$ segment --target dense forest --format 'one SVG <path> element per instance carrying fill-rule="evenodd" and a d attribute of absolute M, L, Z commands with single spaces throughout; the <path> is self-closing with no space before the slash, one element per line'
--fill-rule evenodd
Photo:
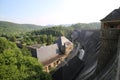
<path fill-rule="evenodd" d="M 69 28 L 61 26 L 54 26 L 56 27 L 45 28 L 41 30 L 33 31 L 28 33 L 28 35 L 31 35 L 26 37 L 30 37 L 28 38 L 31 39 L 33 41 L 37 41 L 37 43 L 47 45 L 53 44 L 56 40 L 57 38 L 61 36 L 65 36 L 69 38 L 71 33 L 73 30 L 72 28 Z"/>
<path fill-rule="evenodd" d="M 37 30 L 40 30 L 44 28 L 51 27 L 56 27 L 59 25 L 56 26 L 51 26 L 53 25 L 49 26 L 43 26 L 31 24 L 21 24 L 10 22 L 4 21 L 0 21 L 0 35 L 15 35 L 24 33 Z M 66 27 L 70 28 L 70 27 L 74 29 L 100 29 L 100 23 L 96 22 L 97 23 L 82 23 L 70 24 L 69 26 L 61 25 L 58 26 Z"/>
<path fill-rule="evenodd" d="M 100 29 L 100 23 L 96 22 L 92 23 L 82 23 L 72 24 L 71 27 L 75 29 Z"/>
<path fill-rule="evenodd" d="M 28 24 L 20 24 L 8 22 L 2 21 L 0 21 L 0 35 L 1 37 L 5 37 L 9 40 L 15 42 L 17 41 L 18 42 L 21 44 L 26 45 L 40 44 L 41 45 L 49 45 L 55 42 L 58 37 L 61 36 L 65 36 L 70 39 L 70 35 L 74 29 L 100 29 L 100 23 L 92 23 L 86 24 L 88 23 L 82 23 L 72 24 L 68 26 L 63 25 L 51 26 L 40 26 Z"/>
<path fill-rule="evenodd" d="M 44 28 L 46 26 L 41 26 L 30 24 L 21 24 L 15 23 L 4 21 L 0 21 L 0 35 L 14 35 L 27 32 L 40 29 Z"/>
<path fill-rule="evenodd" d="M 43 72 L 43 68 L 42 64 L 37 61 L 37 59 L 32 57 L 30 51 L 29 51 L 25 48 L 30 45 L 39 44 L 40 46 L 44 46 L 52 44 L 56 41 L 58 37 L 62 36 L 66 36 L 69 39 L 71 39 L 70 35 L 74 29 L 100 29 L 100 23 L 88 23 L 90 24 L 82 23 L 72 24 L 68 26 L 63 25 L 51 26 L 40 26 L 28 24 L 20 24 L 8 22 L 2 21 L 0 21 L 0 79 L 3 80 L 51 80 L 51 78 L 49 74 L 45 72 Z M 21 49 L 16 46 L 17 43 L 21 44 L 23 46 Z"/>
<path fill-rule="evenodd" d="M 25 48 L 19 49 L 15 44 L 15 43 L 8 41 L 6 38 L 0 37 L 0 80 L 51 80 L 50 75 L 47 73 L 43 72 L 42 66 L 37 60 L 37 59 L 32 57 L 29 51 Z"/>

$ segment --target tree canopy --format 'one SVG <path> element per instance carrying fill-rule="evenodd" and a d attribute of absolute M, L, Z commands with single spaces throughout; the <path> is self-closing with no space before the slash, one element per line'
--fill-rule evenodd
<path fill-rule="evenodd" d="M 40 26 L 31 24 L 21 24 L 15 23 L 4 21 L 0 21 L 0 35 L 14 35 L 27 32 L 35 30 L 38 30 L 39 28 L 39 30 L 43 28 L 44 28 L 44 26 Z"/>
<path fill-rule="evenodd" d="M 2 21 L 0 21 L 0 36 L 5 37 L 9 40 L 15 42 L 17 41 L 24 45 L 29 45 L 40 44 L 41 46 L 44 45 L 49 45 L 54 43 L 59 36 L 66 36 L 68 39 L 72 39 L 70 38 L 71 32 L 75 29 L 100 29 L 100 23 L 80 23 L 74 24 L 67 26 L 63 25 L 49 26 L 40 26 L 28 24 L 20 24 L 8 22 Z"/>
<path fill-rule="evenodd" d="M 0 37 L 0 45 L 1 43 L 0 48 L 0 79 L 3 80 L 51 80 L 51 79 L 50 75 L 44 72 L 43 71 L 42 65 L 38 62 L 36 58 L 31 57 L 30 52 L 26 49 L 21 49 L 17 48 L 17 46 L 13 43 L 2 37 Z"/>

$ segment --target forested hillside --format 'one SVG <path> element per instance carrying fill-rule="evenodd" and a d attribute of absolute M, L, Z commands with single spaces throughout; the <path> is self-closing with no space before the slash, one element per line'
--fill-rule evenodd
<path fill-rule="evenodd" d="M 8 41 L 6 38 L 0 37 L 0 80 L 51 80 L 50 75 L 48 73 L 44 72 L 43 73 L 43 69 L 41 63 L 39 63 L 37 59 L 32 57 L 30 52 L 25 48 L 19 49 L 15 44 L 15 43 Z"/>
<path fill-rule="evenodd" d="M 2 21 L 0 21 L 0 79 L 3 80 L 31 80 L 29 79 L 36 80 L 51 80 L 50 75 L 42 71 L 42 65 L 38 63 L 37 59 L 31 57 L 31 55 L 29 51 L 25 48 L 24 47 L 31 45 L 37 44 L 41 46 L 49 45 L 54 43 L 57 39 L 60 36 L 64 36 L 68 38 L 70 41 L 71 37 L 70 38 L 71 34 L 74 29 L 100 29 L 100 23 L 93 23 L 87 24 L 79 23 L 67 26 L 63 25 L 51 26 L 50 27 L 48 26 L 44 27 L 35 25 L 27 24 L 20 24 L 8 22 Z M 15 43 L 22 45 L 23 48 L 21 49 L 18 48 Z"/>
<path fill-rule="evenodd" d="M 59 36 L 65 36 L 70 39 L 70 35 L 73 30 L 76 29 L 100 29 L 100 23 L 88 23 L 90 24 L 84 23 L 80 23 L 74 24 L 67 26 L 63 25 L 49 26 L 41 26 L 29 24 L 20 24 L 8 22 L 2 21 L 0 21 L 0 36 L 5 37 L 9 40 L 15 42 L 15 41 L 19 41 L 21 44 L 30 45 L 36 44 L 47 45 L 53 44 Z"/>
<path fill-rule="evenodd" d="M 14 35 L 22 33 L 29 32 L 35 30 L 39 30 L 45 28 L 50 26 L 43 26 L 31 24 L 21 24 L 15 23 L 4 21 L 0 21 L 0 35 Z M 73 24 L 68 26 L 66 26 L 70 28 L 70 27 L 74 29 L 100 29 L 100 23 L 88 23 L 90 24 L 84 23 L 76 23 L 78 24 Z M 52 25 L 51 27 L 53 27 Z M 55 27 L 57 27 L 56 25 Z"/>
<path fill-rule="evenodd" d="M 42 26 L 41 26 L 30 24 L 21 24 L 9 22 L 4 21 L 0 21 L 0 35 L 3 35 L 1 34 L 5 35 L 9 35 L 13 34 L 11 35 L 16 34 L 24 33 L 30 31 L 41 29 L 44 27 Z"/>
<path fill-rule="evenodd" d="M 10 22 L 4 21 L 0 21 L 0 35 L 14 35 L 22 33 L 29 32 L 35 30 L 39 30 L 50 26 L 44 26 L 43 26 L 31 24 L 21 24 Z M 74 29 L 100 29 L 100 23 L 88 23 L 90 24 L 84 23 L 76 23 L 78 24 L 73 24 L 68 26 L 66 26 L 70 28 L 70 27 Z M 52 27 L 54 26 L 51 26 L 50 27 Z M 57 27 L 56 25 L 55 27 Z"/>
<path fill-rule="evenodd" d="M 100 29 L 100 23 L 96 22 L 92 23 L 82 23 L 72 24 L 71 27 L 75 29 Z"/>
<path fill-rule="evenodd" d="M 24 44 L 29 45 L 34 44 L 49 45 L 54 43 L 58 37 L 63 36 L 67 36 L 65 37 L 70 38 L 70 35 L 73 30 L 73 28 L 69 27 L 70 28 L 66 27 L 60 26 L 54 26 L 56 27 L 43 28 L 45 29 L 33 31 L 29 32 L 22 36 L 22 38 L 18 39 L 22 44 Z"/>

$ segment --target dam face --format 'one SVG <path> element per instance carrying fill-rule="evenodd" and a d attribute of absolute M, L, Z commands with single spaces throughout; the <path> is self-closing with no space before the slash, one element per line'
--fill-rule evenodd
<path fill-rule="evenodd" d="M 117 53 L 118 40 L 120 31 L 119 29 L 102 29 L 101 32 L 101 38 L 100 36 L 101 41 L 101 45 L 100 52 L 98 56 L 98 62 L 97 71 L 99 72 L 106 66 L 109 61 L 110 63 L 110 59 L 111 61 L 114 55 L 115 56 Z"/>
<path fill-rule="evenodd" d="M 72 51 L 71 55 L 72 55 L 71 59 L 68 58 L 68 61 L 71 61 L 72 59 L 72 58 L 77 57 L 78 54 L 77 54 L 79 50 L 79 46 L 84 46 L 84 49 L 85 53 L 83 58 L 82 61 L 84 63 L 84 67 L 83 67 L 79 70 L 77 74 L 74 75 L 74 79 L 71 80 L 120 80 L 120 8 L 118 9 L 116 9 L 108 15 L 103 19 L 101 21 L 101 30 L 74 30 L 71 36 L 72 38 L 72 40 L 75 45 L 74 51 Z M 67 66 L 70 67 L 70 65 Z M 73 74 L 75 73 L 74 71 Z M 80 64 L 79 62 L 78 64 Z M 77 68 L 79 68 L 78 66 Z M 73 61 L 74 63 L 74 60 Z"/>
<path fill-rule="evenodd" d="M 116 80 L 115 75 L 118 73 L 116 72 L 120 70 L 115 68 L 120 67 L 118 66 L 119 60 L 118 56 L 120 55 L 119 51 L 120 49 L 118 46 L 120 45 L 119 43 L 120 39 L 119 41 L 120 31 L 120 8 L 114 10 L 104 18 L 101 21 L 101 35 L 100 33 L 101 45 L 100 52 L 98 56 L 98 63 L 97 67 L 96 74 L 101 74 L 101 76 L 101 78 L 97 80 Z M 102 76 L 105 75 L 107 76 Z M 104 73 L 102 74 L 100 73 Z M 99 76 L 100 78 L 100 75 Z"/>

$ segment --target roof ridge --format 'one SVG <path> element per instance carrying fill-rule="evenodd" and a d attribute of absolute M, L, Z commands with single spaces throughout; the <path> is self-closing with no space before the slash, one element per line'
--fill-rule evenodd
<path fill-rule="evenodd" d="M 111 21 L 116 20 L 120 20 L 120 8 L 114 10 L 113 11 L 106 16 L 106 17 L 101 20 L 102 21 Z"/>

